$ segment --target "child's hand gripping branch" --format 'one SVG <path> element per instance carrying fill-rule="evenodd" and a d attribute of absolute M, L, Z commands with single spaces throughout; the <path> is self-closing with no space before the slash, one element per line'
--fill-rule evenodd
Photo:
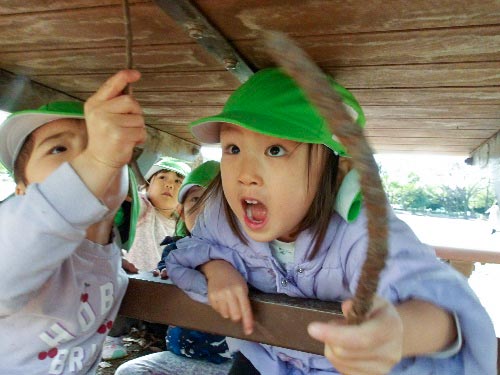
<path fill-rule="evenodd" d="M 402 358 L 433 353 L 442 350 L 450 345 L 457 338 L 454 323 L 449 314 L 432 304 L 417 300 L 410 300 L 396 306 L 384 299 L 376 297 L 372 308 L 365 321 L 359 325 L 349 325 L 345 322 L 311 323 L 308 328 L 309 335 L 325 344 L 325 357 L 343 374 L 387 374 Z M 352 299 L 342 302 L 342 310 L 345 317 L 352 308 Z"/>

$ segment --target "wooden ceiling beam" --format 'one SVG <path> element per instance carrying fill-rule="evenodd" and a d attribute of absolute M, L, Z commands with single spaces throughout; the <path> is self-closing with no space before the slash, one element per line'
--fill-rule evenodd
<path fill-rule="evenodd" d="M 78 98 L 56 90 L 31 80 L 28 76 L 16 75 L 7 71 L 0 69 L 0 109 L 4 111 L 11 112 L 28 109 L 36 108 L 51 101 L 60 100 L 74 100 Z"/>
<path fill-rule="evenodd" d="M 253 73 L 253 71 L 236 50 L 228 41 L 208 20 L 205 15 L 187 0 L 154 0 L 154 3 L 164 11 L 168 15 L 185 29 L 190 37 L 197 41 L 202 46 L 224 66 L 224 68 L 237 77 L 241 82 L 245 82 Z"/>

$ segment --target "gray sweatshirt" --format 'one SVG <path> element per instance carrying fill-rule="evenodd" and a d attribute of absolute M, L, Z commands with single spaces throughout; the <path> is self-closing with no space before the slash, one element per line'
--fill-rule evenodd
<path fill-rule="evenodd" d="M 87 227 L 99 221 L 108 213 L 108 209 L 89 191 L 79 177 L 68 164 L 63 164 L 42 183 L 29 185 L 26 195 L 12 198 L 0 205 L 0 374 L 93 374 L 97 369 L 104 340 L 115 319 L 128 282 L 127 276 L 121 268 L 120 248 L 114 243 L 103 246 L 85 239 Z"/>

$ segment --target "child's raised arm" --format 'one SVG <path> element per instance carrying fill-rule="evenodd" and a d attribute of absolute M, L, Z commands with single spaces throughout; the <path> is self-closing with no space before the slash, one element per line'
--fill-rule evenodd
<path fill-rule="evenodd" d="M 88 137 L 88 143 L 86 149 L 71 162 L 72 167 L 95 196 L 104 200 L 113 181 L 119 175 L 120 169 L 130 161 L 134 147 L 139 144 L 144 142 L 146 138 L 145 126 L 141 108 L 138 102 L 132 96 L 121 94 L 128 84 L 138 81 L 140 77 L 140 72 L 133 70 L 122 70 L 106 81 L 95 94 L 90 97 L 85 104 L 85 114 Z M 122 199 L 111 204 L 121 203 Z"/>

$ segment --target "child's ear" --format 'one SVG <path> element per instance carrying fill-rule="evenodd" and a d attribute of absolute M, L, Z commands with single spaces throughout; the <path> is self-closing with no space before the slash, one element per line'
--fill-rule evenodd
<path fill-rule="evenodd" d="M 15 189 L 15 194 L 18 195 L 25 195 L 26 187 L 26 185 L 22 182 L 18 182 Z"/>

